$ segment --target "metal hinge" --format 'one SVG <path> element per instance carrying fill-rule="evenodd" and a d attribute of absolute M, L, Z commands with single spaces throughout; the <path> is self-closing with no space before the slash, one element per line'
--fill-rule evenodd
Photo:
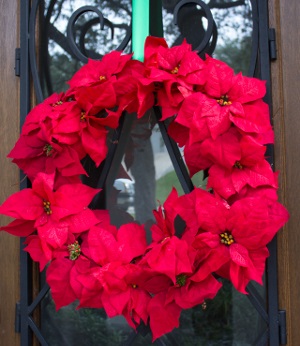
<path fill-rule="evenodd" d="M 287 338 L 286 321 L 286 311 L 284 310 L 279 310 L 278 314 L 279 330 L 279 341 L 281 345 L 286 345 L 287 343 Z"/>
<path fill-rule="evenodd" d="M 15 312 L 15 332 L 17 333 L 21 333 L 21 309 L 20 302 L 18 302 L 16 303 Z"/>
<path fill-rule="evenodd" d="M 15 76 L 20 76 L 20 66 L 21 56 L 21 52 L 20 48 L 16 48 L 15 51 Z"/>
<path fill-rule="evenodd" d="M 274 28 L 269 28 L 269 48 L 270 60 L 276 60 L 277 58 L 277 54 L 276 37 L 276 33 Z"/>

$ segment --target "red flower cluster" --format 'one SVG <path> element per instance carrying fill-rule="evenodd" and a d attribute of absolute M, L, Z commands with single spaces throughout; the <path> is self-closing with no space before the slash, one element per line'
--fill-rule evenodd
<path fill-rule="evenodd" d="M 261 100 L 265 93 L 265 83 L 256 79 L 237 75 L 224 63 L 207 56 L 203 61 L 185 41 L 180 46 L 169 48 L 164 39 L 149 37 L 145 43 L 145 63 L 131 60 L 131 56 L 112 51 L 100 61 L 91 60 L 75 74 L 69 82 L 70 88 L 66 93 L 52 95 L 28 114 L 19 139 L 9 155 L 31 180 L 33 186 L 9 197 L 0 208 L 0 213 L 16 219 L 0 229 L 26 239 L 26 248 L 33 260 L 39 262 L 41 270 L 47 265 L 47 278 L 57 309 L 76 300 L 80 307 L 104 308 L 109 317 L 123 315 L 134 329 L 142 322 L 150 325 L 154 340 L 178 326 L 181 310 L 193 307 L 215 297 L 221 285 L 214 274 L 229 279 L 237 290 L 246 294 L 245 288 L 251 279 L 261 283 L 268 251 L 266 246 L 288 219 L 288 212 L 277 201 L 277 174 L 273 172 L 265 157 L 266 145 L 274 140 L 269 118 L 268 106 Z M 195 188 L 192 193 L 179 197 L 174 189 L 163 205 L 154 214 L 157 223 L 152 226 L 152 243 L 147 245 L 145 227 L 133 222 L 125 224 L 118 229 L 110 223 L 108 210 L 90 210 L 89 205 L 99 190 L 83 185 L 79 176 L 86 173 L 80 161 L 87 155 L 98 165 L 107 157 L 107 130 L 117 128 L 122 113 L 137 113 L 140 118 L 155 104 L 162 108 L 162 120 L 169 118 L 169 134 L 184 150 L 185 160 L 191 175 L 203 170 L 208 170 L 208 191 Z M 185 222 L 185 229 L 180 237 L 175 234 L 175 220 L 179 215 Z"/>

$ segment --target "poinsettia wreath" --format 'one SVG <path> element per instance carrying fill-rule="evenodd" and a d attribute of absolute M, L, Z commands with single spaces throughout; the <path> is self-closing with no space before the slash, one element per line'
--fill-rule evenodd
<path fill-rule="evenodd" d="M 265 94 L 265 82 L 236 73 L 225 63 L 208 56 L 203 61 L 185 40 L 181 45 L 169 48 L 163 38 L 147 37 L 144 62 L 133 60 L 131 55 L 115 51 L 105 55 L 101 61 L 90 60 L 69 81 L 70 88 L 64 93 L 54 94 L 38 105 L 28 114 L 19 139 L 8 156 L 23 170 L 32 183 L 32 187 L 13 194 L 0 206 L 0 212 L 16 219 L 0 229 L 20 237 L 26 237 L 26 250 L 42 269 L 47 268 L 47 280 L 57 309 L 78 300 L 80 308 L 104 308 L 109 317 L 123 315 L 134 329 L 142 322 L 150 326 L 154 340 L 178 326 L 181 311 L 195 306 L 215 297 L 222 285 L 217 277 L 229 279 L 238 291 L 245 293 L 247 285 L 251 279 L 261 284 L 268 252 L 267 245 L 288 219 L 288 212 L 277 200 L 277 176 L 265 158 L 266 144 L 273 143 L 273 133 L 269 118 L 269 108 L 262 99 Z M 122 115 L 128 117 L 136 113 L 140 119 L 154 104 L 162 108 L 161 121 L 169 119 L 168 133 L 184 150 L 184 158 L 191 176 L 203 169 L 208 171 L 207 190 L 195 188 L 192 192 L 179 197 L 174 188 L 163 205 L 154 212 L 156 222 L 152 227 L 152 243 L 147 245 L 145 226 L 134 222 L 127 223 L 118 228 L 111 224 L 108 211 L 89 208 L 91 201 L 100 191 L 82 183 L 79 176 L 87 174 L 81 162 L 88 155 L 98 167 L 106 158 L 108 130 L 117 128 Z M 174 221 L 179 216 L 186 224 L 181 236 L 176 235 Z"/>

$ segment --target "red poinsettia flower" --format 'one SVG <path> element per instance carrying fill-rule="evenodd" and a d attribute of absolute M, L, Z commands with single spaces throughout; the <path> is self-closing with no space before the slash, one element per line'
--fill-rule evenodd
<path fill-rule="evenodd" d="M 265 134 L 271 129 L 268 105 L 261 100 L 265 93 L 265 83 L 257 79 L 253 78 L 245 77 L 240 74 L 234 75 L 232 69 L 224 63 L 209 57 L 208 56 L 205 62 L 207 70 L 207 81 L 202 91 L 187 97 L 175 121 L 184 126 L 190 128 L 190 143 L 204 140 L 210 136 L 214 139 L 219 135 L 227 131 L 232 123 L 244 132 L 249 133 Z"/>
<path fill-rule="evenodd" d="M 100 61 L 96 60 L 89 59 L 87 64 L 85 65 L 77 72 L 75 74 L 69 82 L 70 88 L 75 89 L 81 87 L 86 87 L 91 85 L 100 84 L 119 74 L 122 70 L 126 64 L 131 58 L 133 54 L 122 54 L 122 52 L 117 51 L 113 51 L 105 55 Z"/>
<path fill-rule="evenodd" d="M 100 283 L 103 290 L 101 294 L 101 300 L 106 311 L 110 317 L 122 314 L 126 317 L 128 323 L 134 327 L 139 323 L 141 318 L 146 324 L 147 320 L 147 314 L 146 312 L 147 304 L 151 297 L 144 287 L 145 281 L 145 272 L 135 264 L 131 263 L 137 258 L 143 255 L 147 247 L 145 231 L 143 227 L 135 223 L 126 224 L 120 227 L 118 231 L 113 227 L 107 227 L 106 221 L 91 228 L 87 236 L 88 248 L 88 253 L 90 257 L 100 267 L 91 268 L 90 273 Z M 83 274 L 80 279 L 85 283 L 85 277 Z M 154 275 L 148 272 L 147 277 Z M 144 304 L 140 305 L 143 300 Z M 141 275 L 144 279 L 140 278 Z"/>
<path fill-rule="evenodd" d="M 43 101 L 43 102 L 34 107 L 28 114 L 25 119 L 22 129 L 21 134 L 24 135 L 29 135 L 31 132 L 41 128 L 45 122 L 49 119 L 55 118 L 55 110 L 57 106 L 65 105 L 62 107 L 64 108 L 67 104 L 65 97 L 65 94 L 63 93 L 58 94 L 54 93 Z"/>
<path fill-rule="evenodd" d="M 239 156 L 233 163 L 234 156 L 233 151 L 229 151 L 233 144 L 233 142 L 229 137 L 227 143 L 223 142 L 223 157 L 220 159 L 215 161 L 209 170 L 208 186 L 214 189 L 217 193 L 226 198 L 236 193 L 239 193 L 244 186 L 248 185 L 254 188 L 265 185 L 277 188 L 276 178 L 269 163 L 264 158 L 266 147 L 259 144 L 249 136 L 244 136 L 239 139 Z"/>
<path fill-rule="evenodd" d="M 166 301 L 167 302 L 175 301 L 177 305 L 184 309 L 188 309 L 194 307 L 203 303 L 207 299 L 213 299 L 219 290 L 223 285 L 211 275 L 208 275 L 205 279 L 199 280 L 196 274 L 190 276 L 185 274 L 181 274 L 177 276 L 176 285 L 171 286 L 168 290 L 167 294 Z M 197 271 L 201 270 L 201 266 Z"/>
<path fill-rule="evenodd" d="M 231 127 L 229 130 L 215 139 L 209 138 L 201 142 L 186 145 L 184 151 L 186 163 L 192 175 L 204 169 L 209 169 L 208 187 L 213 188 L 215 192 L 226 198 L 240 191 L 244 186 L 248 185 L 254 188 L 265 185 L 269 185 L 276 188 L 277 186 L 273 171 L 270 165 L 265 159 L 265 155 L 266 147 L 258 143 L 250 136 L 246 135 L 242 136 L 235 127 Z"/>
<path fill-rule="evenodd" d="M 98 264 L 103 266 L 108 263 L 116 261 L 126 263 L 130 263 L 133 259 L 142 255 L 145 251 L 147 247 L 145 229 L 141 226 L 135 223 L 126 224 L 121 226 L 117 232 L 115 227 L 108 228 L 106 224 L 100 223 L 90 229 L 88 236 L 89 251 L 91 258 Z"/>
<path fill-rule="evenodd" d="M 80 162 L 82 158 L 81 150 L 77 150 L 78 146 L 72 146 L 58 143 L 54 138 L 48 137 L 42 129 L 35 130 L 28 135 L 21 135 L 14 147 L 8 155 L 8 157 L 13 158 L 13 162 L 17 164 L 19 168 L 23 170 L 32 182 L 40 171 L 48 174 L 53 174 L 57 173 L 66 178 L 80 175 L 86 173 Z"/>
<path fill-rule="evenodd" d="M 143 85 L 138 81 L 144 76 L 145 72 L 145 67 L 143 63 L 139 61 L 135 60 L 130 60 L 126 65 L 120 74 L 117 81 L 116 80 L 113 84 L 117 97 L 118 111 L 118 115 L 125 111 L 129 113 L 138 113 L 139 117 L 142 117 L 146 111 L 153 107 L 154 101 L 153 86 L 149 85 Z"/>
<path fill-rule="evenodd" d="M 145 43 L 145 70 L 144 77 L 139 80 L 142 85 L 147 86 L 152 86 L 152 90 L 147 90 L 156 93 L 157 97 L 157 104 L 162 107 L 162 121 L 170 117 L 177 113 L 183 100 L 193 92 L 195 86 L 204 85 L 206 78 L 204 61 L 195 53 L 191 51 L 191 46 L 184 41 L 180 46 L 169 48 L 164 40 L 165 39 L 148 37 Z M 147 93 L 139 95 L 141 99 L 147 97 Z"/>
<path fill-rule="evenodd" d="M 148 316 L 147 307 L 151 299 L 151 296 L 145 284 L 154 276 L 152 271 L 143 269 L 137 265 L 133 264 L 129 264 L 120 266 L 116 261 L 106 266 L 102 269 L 102 279 L 103 285 L 102 302 L 107 314 L 111 317 L 122 314 L 130 325 L 134 328 L 142 321 L 147 324 Z"/>
<path fill-rule="evenodd" d="M 144 63 L 148 72 L 147 77 L 151 80 L 159 82 L 166 81 L 176 81 L 183 85 L 187 84 L 194 85 L 202 85 L 205 83 L 206 79 L 205 71 L 203 71 L 205 66 L 203 60 L 198 56 L 196 52 L 192 52 L 192 47 L 184 40 L 181 45 L 169 48 L 163 38 L 147 37 L 145 44 L 145 59 Z"/>
<path fill-rule="evenodd" d="M 205 86 L 204 92 L 211 100 L 206 103 L 203 112 L 203 116 L 209 116 L 213 111 L 225 117 L 227 113 L 230 121 L 234 123 L 237 127 L 246 132 L 263 133 L 267 131 L 271 128 L 269 117 L 269 113 L 268 106 L 261 100 L 265 94 L 266 90 L 264 82 L 254 78 L 245 77 L 240 73 L 234 76 L 231 69 L 225 64 L 217 60 L 207 57 L 206 62 L 209 77 Z"/>
<path fill-rule="evenodd" d="M 31 188 L 25 189 L 10 196 L 0 207 L 0 213 L 6 215 L 13 217 L 21 221 L 34 221 L 34 228 L 37 228 L 39 236 L 44 239 L 47 243 L 56 248 L 62 246 L 68 238 L 68 234 L 73 227 L 82 231 L 97 223 L 97 219 L 91 211 L 88 214 L 89 218 L 82 217 L 82 213 L 86 213 L 87 207 L 93 197 L 100 191 L 81 184 L 63 185 L 53 192 L 53 187 L 54 181 L 52 176 L 40 173 L 34 181 Z M 19 233 L 25 230 L 24 236 L 29 235 L 28 230 L 24 228 L 24 224 L 20 223 L 20 228 Z M 16 233 L 16 221 L 13 221 L 15 228 Z"/>
<path fill-rule="evenodd" d="M 166 275 L 171 278 L 174 283 L 176 282 L 176 277 L 182 273 L 186 273 L 188 274 L 192 273 L 192 265 L 195 255 L 193 248 L 190 248 L 185 240 L 180 239 L 175 236 L 173 236 L 164 239 L 161 243 L 152 244 L 149 251 L 145 255 L 141 263 L 146 264 L 155 271 Z"/>
<path fill-rule="evenodd" d="M 262 277 L 268 252 L 266 246 L 271 240 L 279 229 L 285 224 L 288 219 L 288 214 L 284 207 L 277 202 L 272 200 L 259 197 L 255 198 L 244 198 L 237 201 L 231 206 L 205 191 L 200 189 L 196 189 L 188 195 L 180 197 L 177 209 L 180 215 L 186 222 L 188 228 L 187 232 L 191 232 L 196 235 L 193 245 L 198 252 L 198 258 L 201 262 L 201 270 L 195 275 L 199 281 L 203 279 L 213 271 L 215 271 L 221 275 L 226 275 L 223 273 L 229 273 L 228 276 L 237 290 L 246 293 L 245 289 L 250 280 L 254 280 L 262 284 Z M 183 206 L 190 205 L 192 201 L 194 208 L 189 212 Z M 196 219 L 191 220 L 191 216 L 197 215 Z"/>
<path fill-rule="evenodd" d="M 57 190 L 53 192 L 53 176 L 41 173 L 40 173 L 34 181 L 31 188 L 24 189 L 10 196 L 0 207 L 1 213 L 18 219 L 29 220 L 35 220 L 35 226 L 39 226 L 44 224 L 50 220 L 58 221 L 68 216 L 76 214 L 85 209 L 92 199 L 100 190 L 94 189 L 83 184 L 63 185 Z"/>
<path fill-rule="evenodd" d="M 107 131 L 106 127 L 117 128 L 120 115 L 116 113 L 107 111 L 108 108 L 113 108 L 116 104 L 116 97 L 114 89 L 111 83 L 107 82 L 94 86 L 81 88 L 76 91 L 74 95 L 75 101 L 71 112 L 70 112 L 64 116 L 59 117 L 55 123 L 53 130 L 53 136 L 59 140 L 64 136 L 64 133 L 76 133 L 79 137 L 84 150 L 93 160 L 97 166 L 105 159 L 107 151 L 106 141 Z"/>
<path fill-rule="evenodd" d="M 175 284 L 176 280 L 176 276 L 182 273 L 190 274 L 193 270 L 192 266 L 195 255 L 195 253 L 186 241 L 178 238 L 175 234 L 175 227 L 174 222 L 177 215 L 174 207 L 178 200 L 177 190 L 173 189 L 163 206 L 158 209 L 158 211 L 154 211 L 154 215 L 156 219 L 157 223 L 153 225 L 151 229 L 154 243 L 150 244 L 147 252 L 141 261 L 141 264 L 146 264 L 155 271 L 163 274 L 169 277 Z"/>
<path fill-rule="evenodd" d="M 69 233 L 66 242 L 58 248 L 53 247 L 46 241 L 41 237 L 37 235 L 31 235 L 27 237 L 25 243 L 27 246 L 23 249 L 28 252 L 34 261 L 39 263 L 41 272 L 44 269 L 47 263 L 48 263 L 55 258 L 59 258 L 68 257 L 72 259 L 76 259 L 80 254 L 80 246 L 74 235 L 74 234 Z M 71 248 L 74 248 L 73 253 L 72 252 Z M 78 250 L 76 253 L 76 249 Z"/>
<path fill-rule="evenodd" d="M 186 143 L 184 150 L 184 157 L 187 165 L 191 176 L 200 171 L 210 168 L 212 165 L 217 164 L 224 166 L 228 168 L 232 167 L 236 161 L 240 160 L 241 156 L 241 150 L 239 142 L 241 136 L 235 127 L 231 127 L 228 131 L 214 139 L 208 138 L 203 141 L 190 144 L 191 143 Z M 263 150 L 263 155 L 265 150 Z"/>
<path fill-rule="evenodd" d="M 212 110 L 210 114 L 206 113 L 206 116 L 203 116 L 203 110 L 207 108 L 210 101 L 203 93 L 197 92 L 186 98 L 183 103 L 181 107 L 175 120 L 176 123 L 189 129 L 189 141 L 192 145 L 192 143 L 199 142 L 211 137 L 214 139 L 218 136 L 225 132 L 230 128 L 231 124 L 228 114 L 223 112 L 217 112 Z"/>

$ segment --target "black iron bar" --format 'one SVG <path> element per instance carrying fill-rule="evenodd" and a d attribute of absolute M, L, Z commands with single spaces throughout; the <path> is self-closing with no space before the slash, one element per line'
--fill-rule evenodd
<path fill-rule="evenodd" d="M 268 314 L 264 305 L 265 305 L 259 293 L 256 289 L 251 282 L 247 285 L 246 291 L 250 294 L 246 296 L 248 297 L 248 298 L 252 304 L 256 309 L 265 322 L 268 324 L 269 319 Z"/>
<path fill-rule="evenodd" d="M 161 111 L 159 107 L 154 107 L 154 111 L 160 130 L 171 160 L 176 173 L 184 192 L 187 193 L 191 192 L 195 188 L 191 180 L 185 164 L 179 149 L 175 141 L 168 136 L 166 124 L 160 120 L 161 116 Z"/>
<path fill-rule="evenodd" d="M 43 287 L 33 301 L 28 307 L 28 315 L 30 315 L 35 309 L 45 296 L 49 291 L 49 287 L 48 284 L 45 283 L 43 286 Z"/>
<path fill-rule="evenodd" d="M 258 60 L 258 54 L 259 34 L 259 28 L 258 15 L 257 0 L 251 0 L 252 14 L 252 35 L 251 52 L 250 63 L 248 71 L 248 76 L 250 77 L 254 77 L 257 64 Z"/>
<path fill-rule="evenodd" d="M 36 21 L 37 13 L 39 6 L 40 0 L 35 0 L 32 2 L 32 6 L 30 11 L 29 24 L 29 51 L 30 65 L 31 71 L 37 102 L 40 103 L 44 100 L 44 98 L 39 77 L 37 60 L 36 53 L 36 43 L 35 39 L 36 35 Z M 27 28 L 26 31 L 27 33 Z"/>
<path fill-rule="evenodd" d="M 278 310 L 278 292 L 277 269 L 277 237 L 275 237 L 268 246 L 270 252 L 270 256 L 267 260 L 267 281 L 268 303 L 269 327 L 270 334 L 269 335 L 269 341 L 271 346 L 279 346 L 279 333 Z M 271 113 L 272 115 L 271 98 L 271 90 L 270 86 L 271 82 L 270 71 L 269 42 L 268 9 L 268 0 L 258 0 L 259 26 L 259 34 L 260 38 L 259 45 L 261 78 L 266 81 L 267 92 L 264 100 L 270 105 Z M 266 154 L 272 167 L 274 164 L 274 149 L 273 145 L 269 145 Z"/>
<path fill-rule="evenodd" d="M 34 333 L 34 334 L 38 340 L 40 342 L 41 346 L 48 346 L 48 344 L 47 342 L 43 336 L 41 332 L 31 317 L 28 317 L 29 325 L 31 329 Z M 31 345 L 31 343 L 27 345 Z"/>

